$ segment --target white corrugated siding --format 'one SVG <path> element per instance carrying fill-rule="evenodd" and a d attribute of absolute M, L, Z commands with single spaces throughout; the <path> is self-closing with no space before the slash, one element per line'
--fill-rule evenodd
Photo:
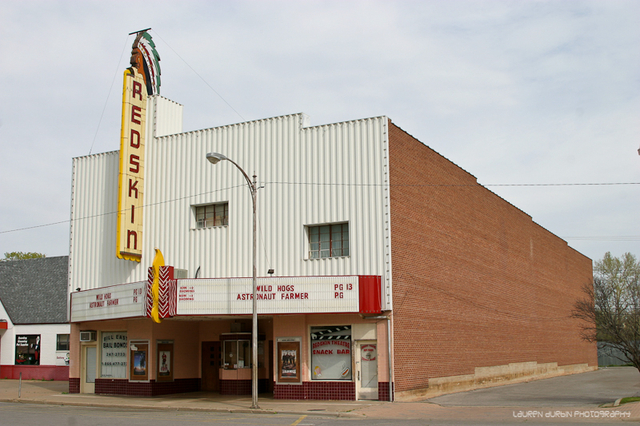
<path fill-rule="evenodd" d="M 388 203 L 387 117 L 380 117 L 305 128 L 309 118 L 302 113 L 156 138 L 146 144 L 143 256 L 141 264 L 115 259 L 115 215 L 92 217 L 117 210 L 118 152 L 75 159 L 72 238 L 72 288 L 88 289 L 111 284 L 144 280 L 154 255 L 154 246 L 162 250 L 166 264 L 187 270 L 191 278 L 200 267 L 199 277 L 247 277 L 251 275 L 252 210 L 250 193 L 240 172 L 231 163 L 224 161 L 212 166 L 205 158 L 207 152 L 219 152 L 234 160 L 250 175 L 257 174 L 259 184 L 264 186 L 258 193 L 258 276 L 266 276 L 269 268 L 275 269 L 275 276 L 382 275 L 386 294 L 390 294 Z M 308 260 L 305 225 L 349 222 L 350 257 Z M 229 201 L 229 226 L 196 230 L 192 205 Z M 88 216 L 92 219 L 76 220 Z"/>
<path fill-rule="evenodd" d="M 155 96 L 148 101 L 153 105 L 150 105 L 151 112 L 147 118 L 156 126 L 152 127 L 148 130 L 153 130 L 155 127 L 155 133 L 148 133 L 154 135 L 155 137 L 159 137 L 182 132 L 183 114 L 183 106 L 166 98 Z"/>
<path fill-rule="evenodd" d="M 73 184 L 70 259 L 70 283 L 72 291 L 78 288 L 87 289 L 131 281 L 132 264 L 116 258 L 116 240 L 119 158 L 119 151 L 106 153 L 73 159 Z"/>

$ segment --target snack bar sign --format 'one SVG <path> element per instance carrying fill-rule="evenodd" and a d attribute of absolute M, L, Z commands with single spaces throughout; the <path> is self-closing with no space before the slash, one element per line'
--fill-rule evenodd
<path fill-rule="evenodd" d="M 337 277 L 308 277 L 262 278 L 257 279 L 257 309 L 260 314 L 310 313 L 336 313 L 359 312 L 359 276 L 339 276 Z M 239 279 L 186 279 L 178 280 L 177 315 L 210 315 L 251 314 L 253 294 L 251 277 Z"/>

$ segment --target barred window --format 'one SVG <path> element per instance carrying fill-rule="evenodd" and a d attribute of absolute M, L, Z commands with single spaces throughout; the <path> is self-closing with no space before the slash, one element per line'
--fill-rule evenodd
<path fill-rule="evenodd" d="M 309 258 L 313 259 L 334 257 L 349 256 L 349 236 L 348 223 L 336 224 L 316 226 L 308 226 L 309 246 Z"/>
<path fill-rule="evenodd" d="M 217 204 L 205 205 L 195 207 L 196 221 L 196 228 L 203 228 L 228 225 L 228 203 L 221 203 Z"/>

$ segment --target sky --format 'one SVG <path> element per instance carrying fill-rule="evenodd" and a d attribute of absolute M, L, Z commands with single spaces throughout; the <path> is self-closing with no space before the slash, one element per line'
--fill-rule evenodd
<path fill-rule="evenodd" d="M 188 131 L 299 112 L 307 113 L 315 125 L 384 115 L 413 136 L 476 177 L 478 182 L 531 216 L 534 221 L 595 261 L 608 252 L 618 257 L 626 252 L 640 255 L 640 1 L 599 0 L 419 1 L 70 1 L 1 0 L 0 11 L 0 258 L 9 251 L 39 252 L 49 256 L 68 255 L 72 158 L 119 149 L 122 77 L 129 60 L 134 31 L 149 28 L 161 58 L 161 95 L 184 105 L 184 131 Z"/>

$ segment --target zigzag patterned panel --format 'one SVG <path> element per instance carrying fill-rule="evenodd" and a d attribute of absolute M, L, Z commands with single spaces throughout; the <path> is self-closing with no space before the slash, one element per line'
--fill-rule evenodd
<path fill-rule="evenodd" d="M 167 316 L 175 316 L 177 311 L 177 280 L 171 280 L 168 291 L 169 296 L 167 306 Z"/>
<path fill-rule="evenodd" d="M 159 318 L 168 318 L 176 315 L 177 305 L 177 280 L 173 279 L 173 271 L 175 269 L 171 266 L 160 267 L 159 288 Z M 145 310 L 147 318 L 151 318 L 151 313 L 153 305 L 153 297 L 152 293 L 153 279 L 153 268 L 149 268 L 146 292 L 146 303 Z"/>
<path fill-rule="evenodd" d="M 165 318 L 170 317 L 175 315 L 176 307 L 176 294 L 177 284 L 176 280 L 173 280 L 173 267 L 161 267 L 160 270 L 159 303 L 159 318 Z"/>
<path fill-rule="evenodd" d="M 146 317 L 151 318 L 151 313 L 153 302 L 152 290 L 153 280 L 153 268 L 149 266 L 148 271 L 148 277 L 146 286 L 146 290 L 145 307 Z"/>

